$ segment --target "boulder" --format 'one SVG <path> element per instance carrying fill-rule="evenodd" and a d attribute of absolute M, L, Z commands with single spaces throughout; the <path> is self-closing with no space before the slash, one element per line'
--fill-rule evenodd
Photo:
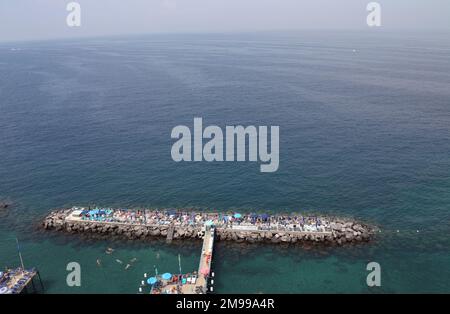
<path fill-rule="evenodd" d="M 276 243 L 280 242 L 280 241 L 279 237 L 275 237 L 277 236 L 273 237 L 272 237 L 271 241 L 272 243 Z"/>
<path fill-rule="evenodd" d="M 5 209 L 9 207 L 11 205 L 8 203 L 4 202 L 0 202 L 0 209 Z"/>
<path fill-rule="evenodd" d="M 157 229 L 153 229 L 155 230 L 150 231 L 150 234 L 153 236 L 157 236 L 161 235 L 160 231 Z"/>

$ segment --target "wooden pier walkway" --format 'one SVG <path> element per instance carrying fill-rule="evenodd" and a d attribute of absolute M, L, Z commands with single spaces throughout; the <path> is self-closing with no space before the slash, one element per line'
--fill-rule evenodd
<path fill-rule="evenodd" d="M 197 274 L 193 280 L 182 285 L 179 285 L 179 283 L 169 283 L 163 284 L 162 291 L 157 293 L 174 293 L 174 291 L 178 291 L 182 294 L 204 294 L 208 292 L 208 281 L 211 271 L 211 267 L 213 255 L 213 251 L 215 234 L 215 228 L 212 226 L 205 226 L 204 233 L 203 242 L 199 265 L 198 269 Z M 191 279 L 193 278 L 191 275 Z"/>
<path fill-rule="evenodd" d="M 203 293 L 207 292 L 207 288 L 208 279 L 210 275 L 211 271 L 211 267 L 213 255 L 213 250 L 215 234 L 215 228 L 211 226 L 212 227 L 205 227 L 205 234 L 203 240 L 202 250 L 199 265 L 198 272 L 199 276 L 197 284 L 197 287 L 201 287 Z"/>

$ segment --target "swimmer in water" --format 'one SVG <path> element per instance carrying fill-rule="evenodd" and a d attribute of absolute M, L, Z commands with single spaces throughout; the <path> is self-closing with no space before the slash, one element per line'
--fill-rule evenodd
<path fill-rule="evenodd" d="M 160 254 L 158 252 L 156 255 L 157 260 L 158 259 L 160 258 Z"/>
<path fill-rule="evenodd" d="M 114 251 L 114 249 L 113 249 L 109 247 L 108 247 L 105 252 L 107 254 L 112 254 Z"/>
<path fill-rule="evenodd" d="M 116 262 L 120 264 L 124 264 L 123 263 L 121 260 L 117 259 L 116 258 Z"/>
<path fill-rule="evenodd" d="M 125 268 L 126 271 L 131 265 L 129 264 L 127 264 Z"/>
<path fill-rule="evenodd" d="M 96 262 L 99 267 L 101 267 L 102 266 L 101 261 L 100 259 L 97 259 Z"/>
<path fill-rule="evenodd" d="M 137 258 L 134 258 L 130 260 L 130 263 L 133 263 L 137 261 Z"/>

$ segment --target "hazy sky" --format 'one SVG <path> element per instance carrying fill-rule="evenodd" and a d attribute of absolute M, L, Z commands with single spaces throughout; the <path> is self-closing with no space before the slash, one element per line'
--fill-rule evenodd
<path fill-rule="evenodd" d="M 65 7 L 71 0 L 0 0 L 0 41 L 107 35 L 161 32 L 212 32 L 299 29 L 353 29 L 368 28 L 366 21 L 366 6 L 371 0 L 77 0 L 81 7 L 81 27 L 69 28 L 66 23 L 67 12 Z M 437 29 L 450 30 L 450 0 L 378 0 L 382 8 L 382 29 Z"/>

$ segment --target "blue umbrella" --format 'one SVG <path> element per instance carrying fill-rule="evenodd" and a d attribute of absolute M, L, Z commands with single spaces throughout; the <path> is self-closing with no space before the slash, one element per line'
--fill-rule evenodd
<path fill-rule="evenodd" d="M 234 218 L 240 218 L 243 216 L 241 214 L 237 213 L 235 213 L 234 216 Z"/>
<path fill-rule="evenodd" d="M 170 216 L 172 215 L 176 215 L 177 213 L 177 211 L 173 209 L 169 210 L 165 213 Z"/>
<path fill-rule="evenodd" d="M 270 217 L 269 216 L 268 214 L 262 214 L 261 217 L 261 219 L 266 220 Z"/>
<path fill-rule="evenodd" d="M 157 281 L 158 280 L 154 277 L 150 277 L 149 279 L 148 277 L 147 283 L 150 285 L 152 285 L 156 283 Z"/>
<path fill-rule="evenodd" d="M 173 276 L 169 273 L 165 273 L 161 275 L 162 279 L 167 280 L 168 280 Z"/>

